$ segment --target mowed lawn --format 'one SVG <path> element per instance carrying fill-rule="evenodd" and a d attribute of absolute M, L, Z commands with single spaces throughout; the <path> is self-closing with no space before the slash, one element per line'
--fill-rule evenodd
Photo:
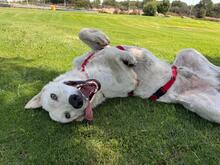
<path fill-rule="evenodd" d="M 116 98 L 107 101 L 95 109 L 95 119 L 92 125 L 81 123 L 60 124 L 51 120 L 46 112 L 41 109 L 35 110 L 25 110 L 24 105 L 33 96 L 40 91 L 44 85 L 60 74 L 71 69 L 73 58 L 91 50 L 77 38 L 77 34 L 81 28 L 86 27 L 100 28 L 110 37 L 112 45 L 126 44 L 147 48 L 159 57 L 171 63 L 179 49 L 193 47 L 201 52 L 216 65 L 220 65 L 220 23 L 172 17 L 154 17 L 111 15 L 90 13 L 70 12 L 55 12 L 39 10 L 18 9 L 0 8 L 0 164 L 130 164 L 220 164 L 220 125 L 209 122 L 188 111 L 180 105 L 166 104 L 133 97 L 127 98 Z"/>

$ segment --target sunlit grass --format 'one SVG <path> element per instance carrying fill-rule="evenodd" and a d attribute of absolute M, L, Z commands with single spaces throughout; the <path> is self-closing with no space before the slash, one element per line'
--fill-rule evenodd
<path fill-rule="evenodd" d="M 95 122 L 90 126 L 80 123 L 74 123 L 63 125 L 51 121 L 47 113 L 41 110 L 24 110 L 25 103 L 47 83 L 61 73 L 71 69 L 73 58 L 86 52 L 90 49 L 78 39 L 77 34 L 82 27 L 90 27 L 102 29 L 110 37 L 112 45 L 125 44 L 147 48 L 160 58 L 170 62 L 174 60 L 176 52 L 183 48 L 191 47 L 200 51 L 214 63 L 220 66 L 220 23 L 197 20 L 177 18 L 115 15 L 48 11 L 19 9 L 0 8 L 0 131 L 0 164 L 68 164 L 145 164 L 220 164 L 220 128 L 218 124 L 211 123 L 186 110 L 182 106 L 162 103 L 155 103 L 138 98 L 118 98 L 107 101 L 95 110 Z"/>

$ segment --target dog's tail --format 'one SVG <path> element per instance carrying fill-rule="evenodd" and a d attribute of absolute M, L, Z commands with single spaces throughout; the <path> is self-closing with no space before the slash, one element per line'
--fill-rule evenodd
<path fill-rule="evenodd" d="M 95 51 L 100 50 L 109 45 L 110 43 L 110 41 L 107 35 L 103 32 L 97 29 L 88 28 L 85 28 L 81 29 L 81 30 L 78 35 L 81 41 L 82 41 Z"/>

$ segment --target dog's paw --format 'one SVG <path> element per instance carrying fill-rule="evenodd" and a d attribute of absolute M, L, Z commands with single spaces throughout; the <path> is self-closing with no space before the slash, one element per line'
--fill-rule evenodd
<path fill-rule="evenodd" d="M 133 63 L 128 63 L 130 62 L 126 60 L 122 60 L 123 63 L 129 67 L 132 67 L 136 65 Z"/>
<path fill-rule="evenodd" d="M 122 62 L 129 67 L 134 67 L 137 63 L 137 61 L 134 56 L 133 56 L 129 53 L 124 53 L 121 57 Z"/>
<path fill-rule="evenodd" d="M 106 46 L 110 44 L 110 40 L 107 35 L 103 32 L 97 29 L 87 28 L 82 29 L 79 33 L 79 37 L 80 39 L 81 40 L 90 47 L 94 50 L 100 50 L 104 48 Z"/>

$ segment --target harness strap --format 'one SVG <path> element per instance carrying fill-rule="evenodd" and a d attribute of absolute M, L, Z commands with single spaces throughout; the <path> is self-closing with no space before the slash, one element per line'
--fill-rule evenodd
<path fill-rule="evenodd" d="M 123 46 L 119 45 L 115 47 L 117 48 L 124 51 L 125 49 Z"/>
<path fill-rule="evenodd" d="M 95 52 L 90 52 L 88 56 L 83 62 L 81 65 L 81 72 L 84 72 L 85 70 L 86 65 L 88 64 L 90 59 L 94 56 Z M 125 50 L 125 48 L 123 46 L 119 45 L 115 47 L 118 48 L 120 50 L 126 51 Z"/>
<path fill-rule="evenodd" d="M 90 53 L 86 59 L 85 59 L 81 65 L 81 72 L 84 72 L 85 70 L 85 68 L 89 61 L 93 56 L 95 53 L 94 52 L 90 52 Z"/>
<path fill-rule="evenodd" d="M 167 92 L 171 87 L 175 81 L 176 80 L 177 72 L 177 68 L 176 66 L 172 66 L 172 76 L 170 80 L 163 86 L 156 91 L 153 95 L 149 97 L 150 100 L 155 101 L 165 94 L 167 93 Z"/>
<path fill-rule="evenodd" d="M 89 78 L 88 72 L 87 74 L 85 70 L 87 64 L 88 64 L 90 59 L 94 56 L 95 52 L 90 52 L 86 59 L 85 59 L 81 65 L 81 72 L 85 72 L 87 78 Z M 125 48 L 123 46 L 119 45 L 115 47 L 118 48 L 120 50 L 125 51 Z M 128 95 L 129 96 L 133 96 L 134 95 L 134 91 L 133 90 L 129 92 Z"/>

